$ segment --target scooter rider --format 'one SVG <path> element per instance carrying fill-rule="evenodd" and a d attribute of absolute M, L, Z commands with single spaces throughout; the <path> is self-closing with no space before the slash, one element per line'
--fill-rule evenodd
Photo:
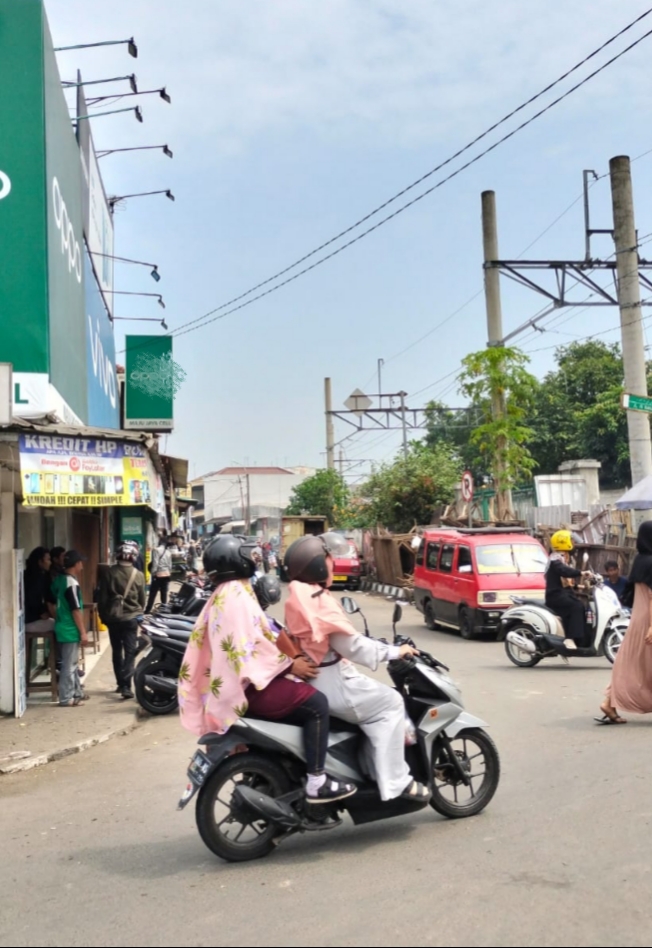
<path fill-rule="evenodd" d="M 307 775 L 306 797 L 312 803 L 328 803 L 346 798 L 356 792 L 355 786 L 334 780 L 325 773 L 329 726 L 329 710 L 327 698 L 305 682 L 318 674 L 312 661 L 299 654 L 293 659 L 284 654 L 277 645 L 251 585 L 256 566 L 252 553 L 253 547 L 237 537 L 226 535 L 213 540 L 204 554 L 205 573 L 216 583 L 216 588 L 195 625 L 179 675 L 179 701 L 182 725 L 200 737 L 210 732 L 223 734 L 247 713 L 257 717 L 303 726 Z"/>
<path fill-rule="evenodd" d="M 572 650 L 582 645 L 585 634 L 585 610 L 583 604 L 562 581 L 591 576 L 591 572 L 583 572 L 569 565 L 570 555 L 574 547 L 571 533 L 567 530 L 560 530 L 553 534 L 550 541 L 552 550 L 546 569 L 546 588 L 545 603 L 552 611 L 561 618 L 566 635 L 565 646 Z"/>
<path fill-rule="evenodd" d="M 287 551 L 284 561 L 290 580 L 290 596 L 286 603 L 285 619 L 289 633 L 319 667 L 318 677 L 314 681 L 315 687 L 328 697 L 332 715 L 360 726 L 367 738 L 370 752 L 366 767 L 377 782 L 381 798 L 386 801 L 401 796 L 416 800 L 429 798 L 428 790 L 412 778 L 405 759 L 405 710 L 402 697 L 397 691 L 359 672 L 346 658 L 376 671 L 380 663 L 419 653 L 410 646 L 392 646 L 359 634 L 349 621 L 338 602 L 328 590 L 333 580 L 333 556 L 349 550 L 348 543 L 336 533 L 327 533 L 320 536 L 305 536 L 294 542 Z"/>

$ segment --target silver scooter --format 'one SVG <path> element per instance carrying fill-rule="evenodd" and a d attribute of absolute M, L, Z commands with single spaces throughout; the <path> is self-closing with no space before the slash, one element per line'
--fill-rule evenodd
<path fill-rule="evenodd" d="M 630 622 L 630 610 L 623 607 L 614 591 L 604 584 L 603 576 L 593 573 L 589 581 L 591 589 L 591 597 L 586 610 L 586 633 L 583 647 L 568 648 L 565 643 L 566 637 L 561 619 L 541 601 L 512 597 L 515 604 L 502 615 L 499 640 L 505 640 L 505 648 L 509 660 L 518 667 L 534 667 L 544 659 L 560 657 L 566 661 L 571 658 L 605 657 L 613 664 Z"/>
<path fill-rule="evenodd" d="M 306 770 L 302 728 L 244 716 L 225 735 L 207 734 L 198 742 L 206 748 L 195 753 L 188 770 L 189 784 L 178 805 L 181 810 L 197 795 L 196 820 L 201 839 L 213 853 L 228 861 L 243 861 L 266 856 L 285 838 L 296 833 L 326 831 L 342 824 L 340 813 L 347 812 L 357 825 L 415 812 L 428 805 L 428 801 L 402 798 L 382 802 L 377 787 L 363 772 L 361 758 L 365 739 L 360 727 L 332 718 L 326 768 L 335 780 L 355 783 L 357 794 L 332 804 L 310 805 L 304 793 Z M 448 668 L 426 652 L 388 663 L 388 671 L 405 704 L 406 716 L 416 727 L 416 744 L 405 744 L 406 759 L 414 778 L 431 789 L 430 805 L 439 813 L 451 819 L 479 814 L 493 798 L 500 778 L 500 761 L 496 746 L 485 731 L 485 723 L 465 711 L 459 688 L 448 675 Z M 397 602 L 393 619 L 395 644 L 415 644 L 395 631 L 403 611 Z M 342 601 L 347 613 L 361 612 L 353 600 L 347 597 Z"/>

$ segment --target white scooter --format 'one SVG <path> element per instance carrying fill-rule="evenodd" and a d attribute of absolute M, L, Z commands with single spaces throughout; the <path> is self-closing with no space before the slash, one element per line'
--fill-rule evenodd
<path fill-rule="evenodd" d="M 512 597 L 515 605 L 502 615 L 499 639 L 504 640 L 507 655 L 511 662 L 519 667 L 534 667 L 544 659 L 560 657 L 564 659 L 605 656 L 612 664 L 622 643 L 630 621 L 630 610 L 623 607 L 614 591 L 605 585 L 602 576 L 593 573 L 588 581 L 591 588 L 591 597 L 586 609 L 586 631 L 583 646 L 569 649 L 565 643 L 566 637 L 561 619 L 541 601 Z"/>

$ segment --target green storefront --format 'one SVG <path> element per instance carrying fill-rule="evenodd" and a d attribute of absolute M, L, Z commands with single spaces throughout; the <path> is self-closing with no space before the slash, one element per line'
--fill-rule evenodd
<path fill-rule="evenodd" d="M 15 414 L 28 418 L 53 412 L 63 420 L 79 424 L 87 420 L 87 384 L 81 158 L 62 87 L 42 0 L 0 0 L 0 261 L 0 361 L 13 363 Z"/>

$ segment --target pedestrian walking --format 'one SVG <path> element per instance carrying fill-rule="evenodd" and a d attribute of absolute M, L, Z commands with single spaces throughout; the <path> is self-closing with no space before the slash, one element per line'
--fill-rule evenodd
<path fill-rule="evenodd" d="M 108 626 L 112 650 L 113 664 L 117 687 L 115 692 L 122 695 L 123 699 L 132 699 L 134 695 L 132 689 L 135 660 L 138 650 L 138 617 L 142 615 L 145 605 L 146 591 L 145 576 L 135 565 L 139 552 L 137 544 L 123 543 L 117 551 L 117 563 L 101 574 L 98 607 L 102 621 Z"/>
<path fill-rule="evenodd" d="M 176 541 L 166 539 L 162 537 L 158 546 L 153 553 L 151 568 L 151 579 L 149 595 L 145 613 L 151 613 L 156 597 L 160 593 L 162 603 L 167 605 L 170 580 L 173 566 L 171 548 L 176 545 Z"/>
<path fill-rule="evenodd" d="M 63 558 L 64 572 L 54 580 L 52 591 L 56 598 L 55 635 L 60 648 L 61 664 L 59 687 L 59 698 L 61 707 L 76 707 L 88 698 L 82 687 L 78 666 L 79 658 L 79 646 L 89 645 L 84 622 L 83 601 L 79 579 L 83 571 L 83 558 L 76 550 L 69 550 Z"/>
<path fill-rule="evenodd" d="M 628 580 L 634 586 L 634 601 L 630 623 L 614 664 L 611 681 L 600 709 L 604 717 L 595 719 L 602 724 L 624 724 L 628 722 L 619 715 L 619 710 L 640 714 L 652 713 L 652 521 L 646 521 L 640 527 L 637 539 L 637 554 Z"/>

